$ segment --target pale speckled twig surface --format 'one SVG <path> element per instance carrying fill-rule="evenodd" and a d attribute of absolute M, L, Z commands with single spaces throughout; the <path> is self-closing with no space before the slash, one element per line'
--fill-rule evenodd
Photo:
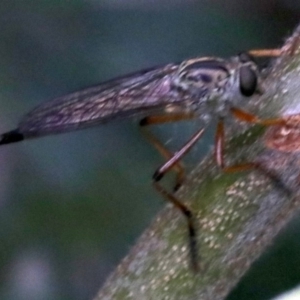
<path fill-rule="evenodd" d="M 289 125 L 282 127 L 277 126 L 266 130 L 259 126 L 248 126 L 235 123 L 230 124 L 228 136 L 232 137 L 227 150 L 227 162 L 255 161 L 260 166 L 259 170 L 228 174 L 223 174 L 209 157 L 199 165 L 176 196 L 185 200 L 195 214 L 198 233 L 198 241 L 201 269 L 198 274 L 193 273 L 189 266 L 186 225 L 184 218 L 170 206 L 162 211 L 102 287 L 95 299 L 136 299 L 140 300 L 153 299 L 185 299 L 220 300 L 225 298 L 256 258 L 259 257 L 279 231 L 291 218 L 299 208 L 300 161 L 300 129 L 298 133 L 300 106 L 300 26 L 282 47 L 283 55 L 275 60 L 265 75 L 264 85 L 265 91 L 261 97 L 251 99 L 246 108 L 251 112 L 265 118 L 296 114 L 288 119 Z"/>

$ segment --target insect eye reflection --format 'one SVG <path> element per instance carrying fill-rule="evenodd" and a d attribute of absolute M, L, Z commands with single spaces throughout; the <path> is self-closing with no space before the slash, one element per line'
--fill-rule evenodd
<path fill-rule="evenodd" d="M 251 96 L 256 92 L 257 88 L 257 75 L 255 71 L 249 66 L 242 66 L 239 71 L 240 90 L 242 94 L 243 95 L 247 97 Z"/>

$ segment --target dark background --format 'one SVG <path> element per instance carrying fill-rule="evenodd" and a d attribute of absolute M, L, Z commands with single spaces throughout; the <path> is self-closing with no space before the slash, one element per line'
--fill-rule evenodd
<path fill-rule="evenodd" d="M 164 203 L 151 187 L 151 174 L 164 161 L 139 133 L 137 121 L 124 120 L 88 130 L 38 139 L 3 147 L 0 153 L 0 299 L 91 299 L 100 286 Z M 293 1 L 250 1 L 218 0 L 212 1 L 120 0 L 43 1 L 39 0 L 23 1 L 0 1 L 0 128 L 3 132 L 13 129 L 22 115 L 35 106 L 46 100 L 132 71 L 202 55 L 230 56 L 247 49 L 279 46 L 300 20 L 300 5 Z M 228 299 L 267 299 L 298 284 L 300 280 L 300 223 L 295 221 L 254 266 Z M 155 129 L 165 142 L 177 140 L 173 146 L 180 145 L 196 125 L 188 126 L 177 124 Z M 189 157 L 189 166 L 200 160 L 201 153 L 210 147 L 209 135 Z"/>

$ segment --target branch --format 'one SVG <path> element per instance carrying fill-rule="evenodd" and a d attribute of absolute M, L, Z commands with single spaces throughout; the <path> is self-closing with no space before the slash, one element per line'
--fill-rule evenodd
<path fill-rule="evenodd" d="M 226 149 L 226 159 L 230 164 L 248 161 L 254 162 L 258 168 L 252 171 L 225 174 L 220 171 L 211 157 L 204 160 L 196 169 L 176 196 L 185 200 L 195 214 L 197 228 L 201 270 L 198 274 L 193 273 L 189 267 L 189 260 L 186 221 L 174 208 L 168 207 L 161 212 L 106 282 L 95 299 L 224 299 L 251 265 L 262 253 L 281 229 L 292 217 L 299 206 L 300 164 L 300 131 L 299 127 L 300 119 L 300 94 L 300 25 L 282 48 L 282 54 L 266 72 L 264 81 L 265 93 L 259 97 L 253 97 L 245 108 L 263 118 L 283 116 L 288 121 L 286 126 L 276 126 L 266 129 L 260 126 L 247 126 L 237 122 L 230 122 L 228 136 L 232 137 Z"/>

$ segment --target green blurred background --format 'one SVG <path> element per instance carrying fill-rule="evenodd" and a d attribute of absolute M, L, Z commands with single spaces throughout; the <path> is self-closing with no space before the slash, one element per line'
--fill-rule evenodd
<path fill-rule="evenodd" d="M 164 161 L 140 134 L 136 120 L 123 120 L 88 130 L 38 139 L 2 147 L 0 155 L 0 299 L 91 299 L 101 285 L 164 203 L 151 187 L 151 174 Z M 3 132 L 13 129 L 22 115 L 35 106 L 48 99 L 130 72 L 156 65 L 180 61 L 189 57 L 207 55 L 229 56 L 251 48 L 277 47 L 300 20 L 300 6 L 296 1 L 244 0 L 187 1 L 147 0 L 83 0 L 79 1 L 1 0 L 0 5 L 0 128 Z M 300 279 L 300 222 L 295 221 L 254 266 L 228 299 L 267 299 L 298 284 Z M 180 124 L 154 129 L 166 142 L 172 141 L 173 147 L 179 146 L 197 126 L 196 122 L 188 126 Z M 192 152 L 188 163 L 192 167 L 211 146 L 209 136 Z"/>

